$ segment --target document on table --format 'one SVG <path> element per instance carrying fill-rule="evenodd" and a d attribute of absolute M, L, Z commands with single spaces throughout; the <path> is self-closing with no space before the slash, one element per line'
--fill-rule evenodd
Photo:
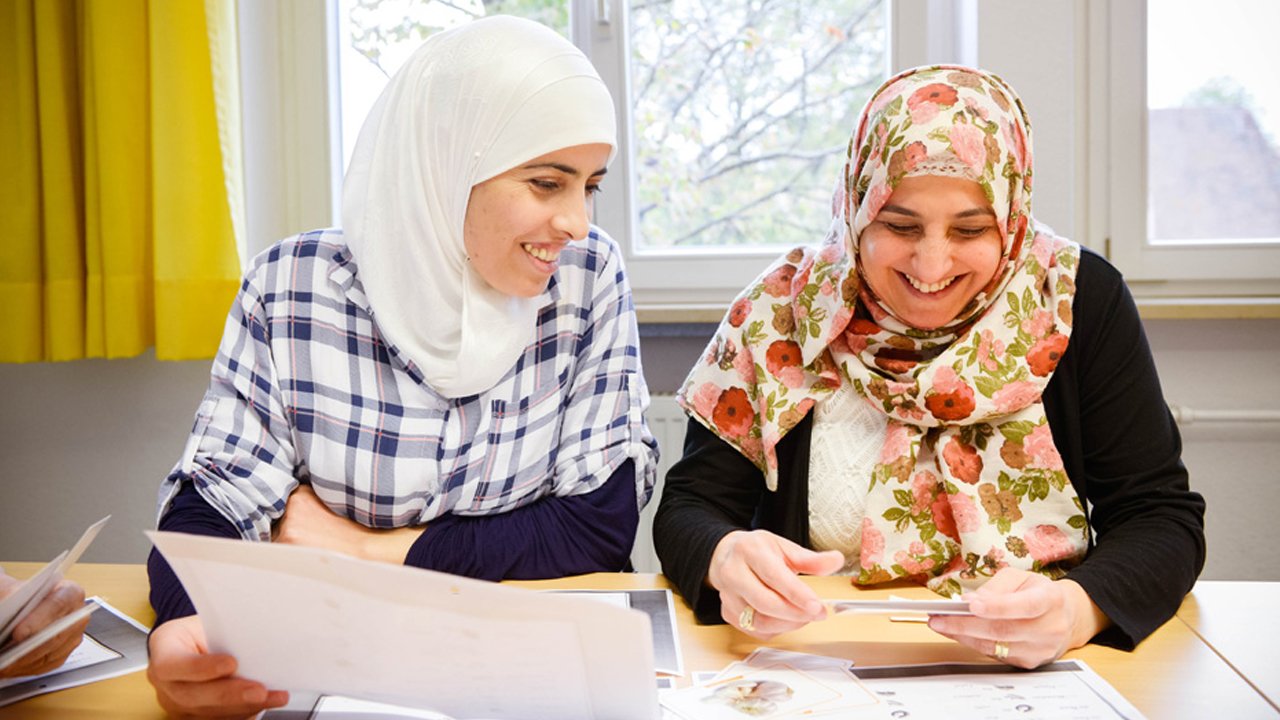
<path fill-rule="evenodd" d="M 61 667 L 42 675 L 18 677 L 0 680 L 0 707 L 37 695 L 111 678 L 144 669 L 148 659 L 146 646 L 148 629 L 122 613 L 100 597 L 92 597 L 86 603 L 86 607 L 101 608 L 90 616 L 90 621 L 80 644 Z"/>
<path fill-rule="evenodd" d="M 908 717 L 914 720 L 949 720 L 960 717 L 982 720 L 1022 717 L 1033 717 L 1043 720 L 1141 720 L 1143 715 L 1081 660 L 1057 661 L 1032 671 L 1025 671 L 1003 665 L 987 664 L 946 664 L 853 668 L 851 672 L 885 703 L 891 717 Z"/>
<path fill-rule="evenodd" d="M 759 648 L 745 659 L 731 664 L 710 678 L 694 673 L 698 685 L 665 693 L 661 702 L 669 717 L 684 720 L 739 720 L 746 716 L 762 716 L 777 720 L 827 718 L 843 720 L 906 718 L 913 720 L 1000 720 L 1029 716 L 1042 720 L 1141 720 L 1142 715 L 1109 684 L 1080 661 L 1060 661 L 1029 672 L 998 664 L 936 664 L 901 666 L 855 667 L 848 660 Z"/>
<path fill-rule="evenodd" d="M 365 561 L 319 549 L 151 531 L 148 535 L 182 581 L 201 618 L 211 650 L 236 656 L 239 674 L 279 689 L 317 692 L 431 710 L 455 718 L 616 718 L 620 720 L 652 720 L 658 712 L 649 621 L 645 613 L 572 596 L 537 592 L 408 567 Z"/>

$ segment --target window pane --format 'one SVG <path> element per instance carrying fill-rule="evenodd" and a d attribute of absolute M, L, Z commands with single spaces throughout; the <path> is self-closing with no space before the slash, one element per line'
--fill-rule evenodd
<path fill-rule="evenodd" d="M 835 0 L 819 3 L 777 2 L 770 0 L 635 0 L 630 7 L 631 74 L 638 250 L 665 250 L 694 247 L 791 245 L 818 241 L 829 225 L 832 190 L 857 115 L 871 91 L 887 76 L 887 12 L 881 0 Z"/>
<path fill-rule="evenodd" d="M 1200 0 L 1160 0 L 1147 3 L 1148 23 L 1149 195 L 1148 234 L 1153 242 L 1280 240 L 1280 85 L 1274 72 L 1280 65 L 1280 43 L 1275 42 L 1275 30 L 1280 27 L 1280 4 L 1270 0 L 1219 0 L 1209 7 Z"/>
<path fill-rule="evenodd" d="M 363 120 L 389 79 L 430 34 L 485 16 L 499 14 L 515 15 L 536 20 L 569 37 L 569 0 L 339 0 L 340 73 L 342 114 L 343 168 L 347 165 Z"/>

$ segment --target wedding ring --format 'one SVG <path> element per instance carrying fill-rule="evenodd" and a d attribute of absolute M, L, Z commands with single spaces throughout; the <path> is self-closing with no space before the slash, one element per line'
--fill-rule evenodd
<path fill-rule="evenodd" d="M 746 605 L 738 617 L 738 625 L 743 631 L 750 632 L 754 629 L 754 622 L 755 610 L 751 605 Z"/>
<path fill-rule="evenodd" d="M 994 644 L 994 648 L 993 657 L 998 660 L 1002 661 L 1008 658 L 1009 654 L 1009 649 L 1008 645 L 1000 641 L 996 641 Z"/>

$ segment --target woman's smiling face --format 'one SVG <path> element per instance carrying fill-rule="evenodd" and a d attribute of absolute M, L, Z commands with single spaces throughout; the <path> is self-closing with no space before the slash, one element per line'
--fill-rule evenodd
<path fill-rule="evenodd" d="M 993 278 L 1002 258 L 1003 240 L 997 218 L 981 187 L 976 182 L 961 178 L 928 175 L 903 178 L 873 221 L 863 230 L 859 243 L 859 261 L 868 286 L 900 320 L 918 329 L 929 330 L 948 325 Z"/>
<path fill-rule="evenodd" d="M 486 283 L 501 293 L 516 297 L 534 297 L 545 291 L 550 278 L 558 266 L 558 256 L 568 242 L 585 238 L 589 230 L 592 197 L 599 187 L 611 149 L 608 144 L 588 144 L 566 148 L 540 156 L 472 187 L 464 222 L 464 242 L 469 262 Z"/>

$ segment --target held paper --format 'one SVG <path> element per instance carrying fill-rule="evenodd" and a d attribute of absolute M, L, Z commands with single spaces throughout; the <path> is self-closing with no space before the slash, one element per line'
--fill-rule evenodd
<path fill-rule="evenodd" d="M 623 720 L 652 720 L 658 709 L 652 674 L 652 643 L 646 614 L 572 596 L 539 593 L 430 571 L 361 560 L 318 549 L 152 531 L 149 536 L 177 573 L 199 613 L 211 650 L 236 656 L 240 674 L 275 688 L 341 695 L 427 709 L 459 718 L 492 717 L 519 719 L 608 717 Z"/>

